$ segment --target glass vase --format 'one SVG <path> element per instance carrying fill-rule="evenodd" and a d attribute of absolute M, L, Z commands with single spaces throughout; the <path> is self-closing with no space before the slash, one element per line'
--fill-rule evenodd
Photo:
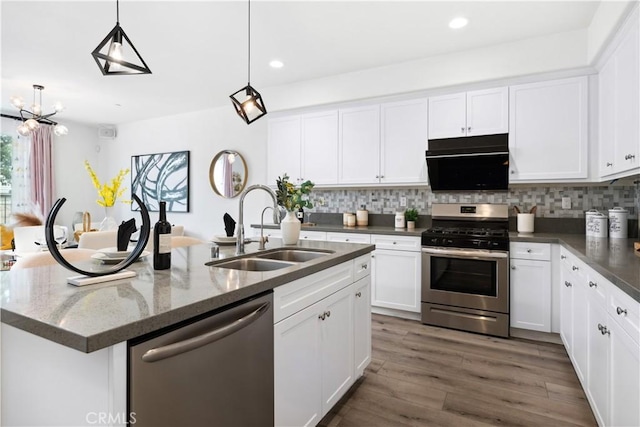
<path fill-rule="evenodd" d="M 100 224 L 99 229 L 99 231 L 106 231 L 115 230 L 119 227 L 118 226 L 114 218 L 111 214 L 111 207 L 105 207 L 105 217 Z"/>

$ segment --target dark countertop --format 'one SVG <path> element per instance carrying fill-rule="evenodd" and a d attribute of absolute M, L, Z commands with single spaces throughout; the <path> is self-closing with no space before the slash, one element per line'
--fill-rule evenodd
<path fill-rule="evenodd" d="M 152 255 L 127 268 L 137 273 L 136 278 L 80 287 L 67 285 L 66 278 L 77 274 L 58 265 L 0 272 L 0 301 L 2 322 L 57 343 L 88 353 L 152 332 L 275 288 L 281 285 L 369 253 L 374 249 L 374 245 L 330 242 L 302 241 L 296 247 L 333 250 L 333 254 L 279 270 L 264 272 L 241 271 L 205 266 L 210 259 L 210 244 L 172 249 L 172 266 L 171 270 L 153 271 Z M 220 258 L 233 258 L 235 246 L 220 247 Z M 256 252 L 259 245 L 252 243 L 245 246 L 247 253 Z M 266 249 L 273 249 L 282 245 L 269 242 Z M 85 270 L 94 261 L 84 264 Z"/>
<path fill-rule="evenodd" d="M 334 232 L 369 234 L 402 235 L 408 236 L 421 237 L 422 232 L 426 230 L 426 228 L 417 228 L 410 230 L 406 229 L 397 229 L 393 227 L 383 226 L 361 226 L 349 227 L 341 225 L 333 225 L 319 224 L 312 226 L 302 226 L 301 231 Z M 264 229 L 279 229 L 281 225 L 275 224 L 264 224 Z M 252 228 L 260 229 L 260 224 L 251 224 Z"/>
<path fill-rule="evenodd" d="M 634 253 L 633 243 L 636 239 L 587 238 L 581 234 L 548 234 L 544 233 L 522 234 L 513 231 L 510 235 L 510 242 L 558 243 L 619 288 L 640 303 L 640 257 Z"/>

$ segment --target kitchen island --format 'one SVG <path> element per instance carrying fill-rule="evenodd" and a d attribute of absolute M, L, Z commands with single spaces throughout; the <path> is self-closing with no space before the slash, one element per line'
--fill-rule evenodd
<path fill-rule="evenodd" d="M 131 420 L 127 410 L 127 341 L 162 330 L 201 315 L 365 256 L 374 249 L 373 245 L 320 242 L 300 242 L 299 248 L 332 251 L 325 256 L 278 270 L 258 272 L 209 267 L 204 264 L 211 261 L 209 244 L 173 249 L 171 270 L 154 271 L 149 257 L 128 267 L 138 274 L 135 278 L 76 288 L 66 283 L 66 278 L 75 274 L 58 265 L 6 272 L 0 275 L 2 316 L 2 425 L 121 425 Z M 220 247 L 220 258 L 233 258 L 235 247 Z M 246 245 L 247 252 L 257 251 L 257 244 Z M 270 242 L 267 250 L 280 246 Z"/>

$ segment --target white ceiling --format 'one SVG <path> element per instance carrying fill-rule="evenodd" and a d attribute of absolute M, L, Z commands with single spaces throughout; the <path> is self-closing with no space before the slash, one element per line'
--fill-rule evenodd
<path fill-rule="evenodd" d="M 120 123 L 228 105 L 232 109 L 228 96 L 247 83 L 247 1 L 146 1 L 124 0 L 120 1 L 120 23 L 154 74 L 129 76 L 102 76 L 90 53 L 115 25 L 115 1 L 1 1 L 1 7 L 2 111 L 12 112 L 8 97 L 18 94 L 30 102 L 32 83 L 44 84 L 44 110 L 59 99 L 67 109 L 56 118 L 88 123 Z M 599 1 L 373 1 L 253 1 L 252 5 L 252 58 L 251 83 L 259 91 L 270 87 L 501 43 L 589 27 Z M 448 21 L 462 14 L 471 22 L 464 29 L 455 31 L 448 28 Z M 286 63 L 283 69 L 272 69 L 267 63 L 276 58 Z"/>

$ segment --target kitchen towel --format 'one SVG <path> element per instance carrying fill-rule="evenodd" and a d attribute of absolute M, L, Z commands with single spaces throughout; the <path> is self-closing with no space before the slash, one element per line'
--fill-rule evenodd
<path fill-rule="evenodd" d="M 225 226 L 226 236 L 229 237 L 233 237 L 235 230 L 236 221 L 227 213 L 225 213 L 223 217 L 224 222 Z"/>
<path fill-rule="evenodd" d="M 127 251 L 128 246 L 131 235 L 137 230 L 135 222 L 135 217 L 125 222 L 124 220 L 118 228 L 117 239 L 117 251 Z"/>

